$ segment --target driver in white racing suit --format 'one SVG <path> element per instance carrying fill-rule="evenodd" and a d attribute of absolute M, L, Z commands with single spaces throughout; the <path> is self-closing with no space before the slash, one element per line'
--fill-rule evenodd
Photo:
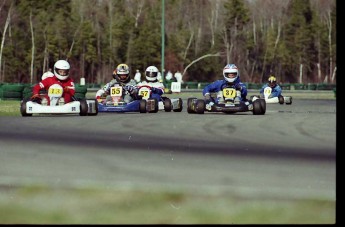
<path fill-rule="evenodd" d="M 219 103 L 223 101 L 223 97 L 222 90 L 225 88 L 232 88 L 236 89 L 237 94 L 235 98 L 234 99 L 234 103 L 240 103 L 240 101 L 246 101 L 247 91 L 245 84 L 240 81 L 240 74 L 238 69 L 236 65 L 234 64 L 228 64 L 224 67 L 223 71 L 223 75 L 224 79 L 222 80 L 218 80 L 204 87 L 203 91 L 203 95 L 205 100 L 207 110 L 211 110 L 212 106 Z M 217 93 L 217 98 L 215 98 L 211 97 L 211 93 Z"/>
<path fill-rule="evenodd" d="M 113 79 L 109 82 L 101 89 L 96 92 L 96 100 L 100 100 L 103 95 L 107 95 L 106 98 L 106 102 L 111 102 L 112 99 L 110 95 L 110 90 L 112 86 L 118 85 L 122 86 L 124 90 L 123 95 L 122 97 L 124 102 L 128 103 L 132 101 L 137 98 L 137 90 L 135 86 L 136 84 L 135 80 L 131 79 L 130 76 L 130 70 L 129 65 L 121 63 L 123 64 L 119 64 L 113 72 L 112 77 L 113 75 Z"/>
<path fill-rule="evenodd" d="M 161 100 L 161 96 L 164 92 L 164 90 L 165 88 L 163 83 L 158 81 L 158 68 L 154 66 L 149 66 L 145 71 L 145 73 L 146 81 L 143 81 L 137 84 L 137 88 L 138 87 L 146 85 L 151 87 L 151 92 L 152 90 L 151 97 L 151 98 L 155 98 L 158 102 Z"/>

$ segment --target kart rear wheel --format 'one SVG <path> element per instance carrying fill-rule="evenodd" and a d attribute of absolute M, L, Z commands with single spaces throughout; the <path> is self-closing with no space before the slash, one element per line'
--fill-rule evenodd
<path fill-rule="evenodd" d="M 163 101 L 164 107 L 165 112 L 171 112 L 172 108 L 172 104 L 170 99 L 169 98 L 165 98 Z"/>
<path fill-rule="evenodd" d="M 188 98 L 187 101 L 187 112 L 190 113 L 195 113 L 195 111 L 193 109 L 193 100 L 194 100 L 198 99 L 196 98 L 192 97 L 194 98 Z"/>
<path fill-rule="evenodd" d="M 87 116 L 88 112 L 88 105 L 86 99 L 82 99 L 78 102 L 80 102 L 80 111 L 79 115 L 82 116 Z"/>
<path fill-rule="evenodd" d="M 196 102 L 196 113 L 199 114 L 204 114 L 205 108 L 205 101 L 202 99 L 198 99 Z"/>
<path fill-rule="evenodd" d="M 291 105 L 292 103 L 292 97 L 291 96 L 289 97 L 290 99 L 287 103 L 286 101 L 286 105 Z"/>
<path fill-rule="evenodd" d="M 24 99 L 23 101 L 22 99 L 20 110 L 21 114 L 23 117 L 32 116 L 32 114 L 28 114 L 26 111 L 26 103 L 31 99 Z"/>
<path fill-rule="evenodd" d="M 147 102 L 146 101 L 145 99 L 141 99 L 139 103 L 139 112 L 142 113 L 146 113 L 147 112 L 146 107 Z"/>
<path fill-rule="evenodd" d="M 175 112 L 181 112 L 183 108 L 183 102 L 181 98 L 178 99 L 179 107 L 178 108 L 173 110 Z"/>

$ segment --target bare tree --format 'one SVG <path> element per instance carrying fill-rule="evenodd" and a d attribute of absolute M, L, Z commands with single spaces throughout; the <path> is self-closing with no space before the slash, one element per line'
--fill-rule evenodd
<path fill-rule="evenodd" d="M 30 82 L 32 85 L 33 81 L 33 67 L 34 63 L 35 49 L 35 40 L 33 27 L 32 18 L 32 10 L 30 10 L 30 17 L 29 15 L 30 23 L 30 28 L 32 40 L 32 47 L 31 58 L 30 75 Z"/>
<path fill-rule="evenodd" d="M 11 16 L 11 12 L 14 2 L 13 0 L 11 3 L 11 5 L 8 12 L 6 21 L 5 23 L 3 35 L 1 44 L 0 55 L 0 82 L 3 82 L 4 81 L 4 77 L 5 77 L 4 73 L 1 72 L 2 66 L 2 54 L 5 40 L 6 34 L 7 29 L 10 23 Z M 3 73 L 3 77 L 2 75 Z"/>

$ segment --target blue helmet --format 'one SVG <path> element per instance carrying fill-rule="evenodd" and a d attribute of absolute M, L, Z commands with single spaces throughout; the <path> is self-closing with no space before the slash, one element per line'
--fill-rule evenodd
<path fill-rule="evenodd" d="M 223 72 L 223 76 L 225 80 L 231 83 L 232 83 L 238 78 L 239 78 L 240 75 L 237 67 L 235 64 L 228 64 L 224 67 Z"/>

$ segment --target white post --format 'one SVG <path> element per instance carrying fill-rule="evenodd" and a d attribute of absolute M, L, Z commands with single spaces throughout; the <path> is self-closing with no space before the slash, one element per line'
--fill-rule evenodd
<path fill-rule="evenodd" d="M 302 83 L 303 79 L 302 81 L 303 73 L 303 64 L 300 64 L 300 74 L 299 83 Z"/>

